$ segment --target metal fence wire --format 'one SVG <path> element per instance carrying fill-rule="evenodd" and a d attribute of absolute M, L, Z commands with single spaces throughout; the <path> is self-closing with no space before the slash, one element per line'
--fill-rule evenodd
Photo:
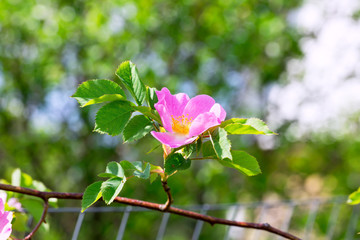
<path fill-rule="evenodd" d="M 359 206 L 347 206 L 345 197 L 337 197 L 326 199 L 313 199 L 302 201 L 294 201 L 294 200 L 274 202 L 234 203 L 236 204 L 211 204 L 187 206 L 176 206 L 181 208 L 202 213 L 203 214 L 222 216 L 224 218 L 232 220 L 257 222 L 261 223 L 266 222 L 284 231 L 289 231 L 293 234 L 305 240 L 314 239 L 344 239 L 349 240 L 356 239 L 360 239 L 360 235 L 358 235 L 360 225 L 358 221 L 359 215 Z M 50 208 L 49 211 L 51 218 L 55 218 L 60 214 L 78 214 L 71 239 L 77 240 L 81 234 L 83 224 L 85 219 L 92 214 L 98 214 L 121 213 L 121 220 L 118 226 L 116 240 L 124 239 L 126 228 L 135 213 L 142 214 L 153 212 L 162 218 L 154 228 L 158 229 L 153 238 L 157 240 L 167 239 L 167 234 L 171 234 L 170 226 L 175 215 L 167 213 L 160 213 L 150 210 L 138 207 L 125 206 L 127 207 L 93 207 L 88 209 L 83 213 L 80 212 L 80 208 Z M 281 237 L 263 231 L 226 226 L 221 238 L 217 237 L 213 239 L 235 240 L 282 239 Z M 205 231 L 214 231 L 221 225 L 216 225 L 212 226 L 199 220 L 194 220 L 192 225 L 193 229 L 191 236 L 189 236 L 192 240 L 203 239 L 210 239 L 202 236 Z M 173 223 L 178 225 L 178 219 Z M 187 221 L 183 216 L 182 221 Z M 206 225 L 210 226 L 205 229 Z"/>

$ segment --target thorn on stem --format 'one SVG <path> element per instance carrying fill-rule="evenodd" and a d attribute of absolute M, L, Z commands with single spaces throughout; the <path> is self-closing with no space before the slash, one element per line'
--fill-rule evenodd
<path fill-rule="evenodd" d="M 269 229 L 267 228 L 271 228 L 271 225 L 269 223 L 265 223 L 263 224 L 264 228 Z"/>

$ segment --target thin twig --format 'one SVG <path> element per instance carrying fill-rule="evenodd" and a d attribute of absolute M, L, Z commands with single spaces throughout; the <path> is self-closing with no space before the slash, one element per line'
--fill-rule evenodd
<path fill-rule="evenodd" d="M 43 222 L 45 223 L 46 222 L 45 219 L 47 212 L 47 211 L 49 207 L 48 199 L 44 199 L 44 207 L 42 215 L 39 221 L 35 227 L 24 239 L 24 240 L 28 240 L 31 239 L 31 238 L 36 232 L 40 227 Z"/>
<path fill-rule="evenodd" d="M 167 183 L 167 180 L 163 181 L 160 182 L 162 182 L 162 186 L 167 195 L 167 200 L 165 204 L 161 206 L 162 210 L 163 211 L 167 211 L 173 202 L 173 200 L 170 190 L 170 188 Z"/>
<path fill-rule="evenodd" d="M 195 212 L 177 208 L 169 206 L 165 211 L 171 213 L 187 217 L 189 218 L 201 220 L 210 223 L 211 225 L 220 224 L 224 225 L 255 229 L 267 231 L 283 237 L 287 239 L 296 240 L 301 240 L 301 239 L 289 233 L 285 232 L 273 227 L 267 223 L 255 223 L 235 221 L 213 217 Z M 74 199 L 81 200 L 84 195 L 81 193 L 73 193 L 51 192 L 43 192 L 27 188 L 18 187 L 4 184 L 0 184 L 0 189 L 13 192 L 21 193 L 41 198 Z M 158 211 L 165 212 L 162 209 L 163 204 L 159 204 L 135 199 L 120 197 L 116 197 L 114 201 L 128 205 L 141 207 Z"/>
<path fill-rule="evenodd" d="M 216 158 L 209 156 L 207 157 L 199 157 L 189 158 L 189 160 L 205 160 L 216 159 Z"/>

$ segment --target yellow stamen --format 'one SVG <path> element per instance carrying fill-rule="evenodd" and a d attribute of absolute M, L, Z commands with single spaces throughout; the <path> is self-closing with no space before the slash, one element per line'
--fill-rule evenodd
<path fill-rule="evenodd" d="M 189 133 L 189 130 L 192 122 L 192 118 L 189 118 L 187 113 L 187 117 L 183 116 L 185 115 L 174 117 L 173 115 L 171 116 L 172 120 L 172 129 L 173 131 L 181 134 L 185 134 L 185 135 Z"/>

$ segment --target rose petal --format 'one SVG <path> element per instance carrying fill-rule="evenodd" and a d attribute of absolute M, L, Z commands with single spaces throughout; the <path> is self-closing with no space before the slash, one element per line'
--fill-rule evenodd
<path fill-rule="evenodd" d="M 220 122 L 219 123 L 223 121 L 226 117 L 226 112 L 220 104 L 216 103 L 215 103 L 210 110 L 210 112 L 213 112 L 217 118 L 218 118 Z"/>
<path fill-rule="evenodd" d="M 7 227 L 9 228 L 6 228 L 3 230 L 4 232 L 0 234 L 0 239 L 8 239 L 10 236 L 12 231 L 11 227 Z"/>
<path fill-rule="evenodd" d="M 158 103 L 165 105 L 170 116 L 172 115 L 176 117 L 177 116 L 181 116 L 186 105 L 189 101 L 190 99 L 187 94 L 183 93 L 172 95 L 168 89 L 164 87 L 161 91 L 156 91 L 156 93 L 158 97 Z"/>
<path fill-rule="evenodd" d="M 204 132 L 208 129 L 214 126 L 216 126 L 220 124 L 218 119 L 216 115 L 212 112 L 209 112 L 205 113 L 198 115 L 192 123 L 189 132 L 189 136 L 195 136 L 199 135 Z"/>
<path fill-rule="evenodd" d="M 7 202 L 8 206 L 11 207 L 12 207 L 19 211 L 23 211 L 22 205 L 21 204 L 17 198 L 10 198 Z"/>
<path fill-rule="evenodd" d="M 11 212 L 5 211 L 4 214 L 0 214 L 0 239 L 8 239 L 12 231 L 12 227 L 11 222 L 13 217 L 13 213 Z"/>
<path fill-rule="evenodd" d="M 188 117 L 193 119 L 194 120 L 198 115 L 202 113 L 209 112 L 212 107 L 215 103 L 215 100 L 211 97 L 207 95 L 199 95 L 189 100 L 184 110 L 183 115 L 187 116 L 188 114 Z"/>
<path fill-rule="evenodd" d="M 163 126 L 167 131 L 172 132 L 172 120 L 170 115 L 165 105 L 161 103 L 156 103 L 154 106 L 155 108 L 158 112 L 160 116 L 162 123 Z"/>
<path fill-rule="evenodd" d="M 0 198 L 0 217 L 2 213 L 3 215 L 4 211 L 4 205 L 5 205 L 4 201 Z"/>
<path fill-rule="evenodd" d="M 177 148 L 184 145 L 188 144 L 194 141 L 197 137 L 188 137 L 187 135 L 183 135 L 175 133 L 167 132 L 164 133 L 152 131 L 151 133 L 157 140 L 166 145 L 167 145 L 172 148 Z"/>

